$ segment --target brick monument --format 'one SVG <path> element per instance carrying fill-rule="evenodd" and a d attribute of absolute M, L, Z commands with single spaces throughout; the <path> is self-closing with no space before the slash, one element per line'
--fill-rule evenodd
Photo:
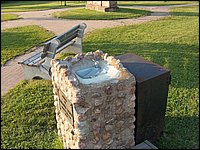
<path fill-rule="evenodd" d="M 117 5 L 117 1 L 87 1 L 86 8 L 89 9 L 100 11 L 107 12 L 112 12 L 117 10 L 118 9 Z"/>

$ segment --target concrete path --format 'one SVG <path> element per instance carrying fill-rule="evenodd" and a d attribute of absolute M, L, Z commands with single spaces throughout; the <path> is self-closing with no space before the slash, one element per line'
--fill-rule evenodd
<path fill-rule="evenodd" d="M 58 11 L 62 11 L 70 9 L 75 9 L 73 8 L 59 9 L 55 9 L 42 11 L 20 12 L 12 12 L 12 14 L 16 14 L 23 18 L 23 19 L 8 21 L 1 22 L 1 30 L 8 28 L 31 25 L 37 25 L 42 27 L 58 35 L 66 31 L 75 25 L 79 24 L 79 23 L 83 22 L 87 24 L 87 27 L 85 31 L 86 34 L 96 29 L 103 28 L 108 28 L 112 27 L 119 26 L 142 23 L 163 18 L 169 15 L 170 14 L 169 9 L 172 7 L 191 6 L 195 4 L 185 4 L 183 5 L 158 6 L 151 7 L 147 6 L 132 6 L 122 7 L 125 8 L 141 8 L 152 11 L 151 15 L 149 16 L 140 17 L 136 19 L 132 18 L 133 19 L 129 19 L 107 20 L 74 20 L 62 19 L 54 18 L 50 15 L 54 12 Z M 8 90 L 14 87 L 19 81 L 24 80 L 23 70 L 21 66 L 17 62 L 22 59 L 28 55 L 32 55 L 32 53 L 30 54 L 23 55 L 12 59 L 5 64 L 5 65 L 1 67 L 1 95 L 5 94 Z"/>
<path fill-rule="evenodd" d="M 62 33 L 69 29 L 73 26 L 81 22 L 85 22 L 87 25 L 86 32 L 89 32 L 96 29 L 103 28 L 113 27 L 117 26 L 135 24 L 147 22 L 147 21 L 160 19 L 168 15 L 169 15 L 169 8 L 177 6 L 189 6 L 194 4 L 185 4 L 183 5 L 179 5 L 161 6 L 157 6 L 151 7 L 153 6 L 127 6 L 122 8 L 141 8 L 152 11 L 151 15 L 149 16 L 140 17 L 136 19 L 132 18 L 133 19 L 128 19 L 108 20 L 72 20 L 66 19 L 52 18 L 51 14 L 58 11 L 63 11 L 71 9 L 75 9 L 74 8 L 56 9 L 41 11 L 21 12 L 12 12 L 12 14 L 16 14 L 23 18 L 18 20 L 5 21 L 1 23 L 1 30 L 14 27 L 32 25 L 37 25 L 45 28 L 46 29 L 51 31 L 57 35 Z"/>

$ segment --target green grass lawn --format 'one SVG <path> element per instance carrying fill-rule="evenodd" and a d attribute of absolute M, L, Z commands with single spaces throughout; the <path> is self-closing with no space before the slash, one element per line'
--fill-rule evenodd
<path fill-rule="evenodd" d="M 45 10 L 52 9 L 63 8 L 74 7 L 81 6 L 85 6 L 86 1 L 67 1 L 66 6 L 64 6 L 64 0 L 62 3 L 62 7 L 61 5 L 61 1 L 13 1 L 11 2 L 5 2 L 1 4 L 1 12 L 19 12 L 32 11 Z"/>
<path fill-rule="evenodd" d="M 19 15 L 11 14 L 1 14 L 1 21 L 14 20 L 19 19 L 21 18 L 17 16 Z"/>
<path fill-rule="evenodd" d="M 185 4 L 198 3 L 198 1 L 119 1 L 117 2 L 119 6 L 163 6 L 172 5 Z"/>
<path fill-rule="evenodd" d="M 199 148 L 199 30 L 199 11 L 198 7 L 173 8 L 173 16 L 161 20 L 153 21 L 142 24 L 125 26 L 106 29 L 100 29 L 85 35 L 83 42 L 83 48 L 84 52 L 100 49 L 106 52 L 110 55 L 116 55 L 128 53 L 134 53 L 163 66 L 171 70 L 172 79 L 169 90 L 166 115 L 164 132 L 161 138 L 154 143 L 159 149 L 195 149 Z M 1 148 L 60 148 L 62 144 L 57 136 L 55 115 L 53 103 L 53 95 L 51 82 L 41 80 L 39 81 L 23 81 L 17 86 L 4 95 L 1 100 Z"/>
<path fill-rule="evenodd" d="M 77 8 L 79 9 L 65 10 L 67 11 L 55 12 L 53 15 L 54 17 L 66 19 L 72 19 L 89 20 L 106 20 L 121 19 L 130 18 L 134 18 L 150 14 L 150 11 L 139 9 L 135 9 L 121 8 L 114 12 L 102 12 L 94 10 L 91 10 L 83 8 Z"/>
<path fill-rule="evenodd" d="M 16 87 L 5 95 L 6 96 L 1 97 L 1 149 L 44 149 L 63 148 L 63 144 L 57 134 L 57 129 L 54 115 L 55 111 L 54 104 L 52 89 L 52 85 L 51 81 L 46 81 L 41 80 L 37 81 L 23 81 L 19 83 Z"/>
<path fill-rule="evenodd" d="M 32 26 L 29 26 L 13 28 L 6 29 L 1 31 L 1 64 L 3 64 L 8 60 L 14 57 L 15 56 L 22 54 L 31 47 L 36 45 L 52 37 L 53 37 L 53 33 L 51 33 L 48 31 L 40 27 L 35 25 L 30 25 Z"/>

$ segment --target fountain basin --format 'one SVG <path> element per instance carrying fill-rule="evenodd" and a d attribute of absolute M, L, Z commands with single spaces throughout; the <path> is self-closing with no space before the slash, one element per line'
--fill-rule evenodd
<path fill-rule="evenodd" d="M 117 82 L 117 77 L 118 79 L 120 75 L 120 71 L 118 69 L 104 61 L 105 60 L 100 60 L 96 62 L 94 62 L 99 64 L 96 67 L 93 61 L 93 66 L 92 63 L 90 60 L 85 60 L 85 62 L 83 63 L 77 64 L 76 66 L 72 66 L 73 70 L 72 68 L 73 71 L 80 83 L 84 84 L 88 84 L 104 82 L 112 80 L 112 82 Z"/>

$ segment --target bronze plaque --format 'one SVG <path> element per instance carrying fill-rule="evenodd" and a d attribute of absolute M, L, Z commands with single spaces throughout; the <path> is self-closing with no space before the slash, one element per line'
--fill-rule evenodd
<path fill-rule="evenodd" d="M 72 104 L 69 100 L 61 90 L 59 90 L 59 103 L 60 109 L 65 115 L 70 124 L 73 125 L 74 123 L 73 113 L 73 109 Z"/>

